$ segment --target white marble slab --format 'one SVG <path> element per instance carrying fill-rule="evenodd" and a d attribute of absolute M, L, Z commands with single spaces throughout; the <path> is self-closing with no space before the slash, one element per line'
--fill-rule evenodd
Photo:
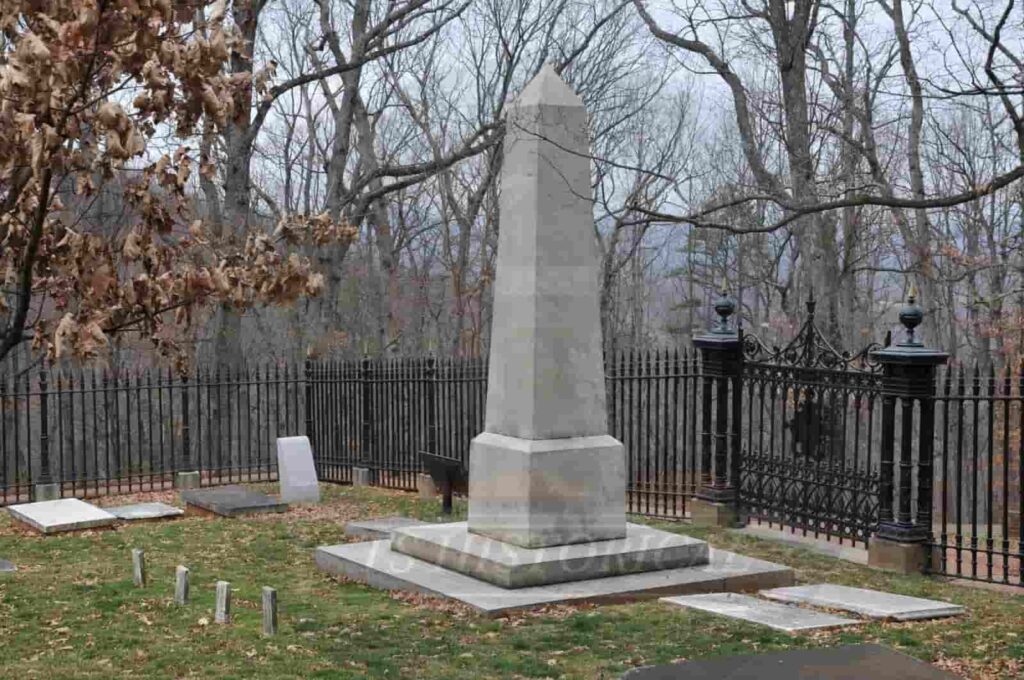
<path fill-rule="evenodd" d="M 14 572 L 18 569 L 11 561 L 0 558 L 0 573 L 10 572 Z"/>
<path fill-rule="evenodd" d="M 15 505 L 8 508 L 12 518 L 46 534 L 94 528 L 112 525 L 117 520 L 116 516 L 107 511 L 78 499 L 62 499 Z"/>
<path fill-rule="evenodd" d="M 161 502 L 143 503 L 111 507 L 105 508 L 120 519 L 130 521 L 159 519 L 176 517 L 184 515 L 184 510 Z"/>
<path fill-rule="evenodd" d="M 278 475 L 279 479 L 281 501 L 288 503 L 318 503 L 320 499 L 320 491 L 310 442 L 306 436 L 277 438 Z"/>
<path fill-rule="evenodd" d="M 772 602 L 747 595 L 732 593 L 710 593 L 662 598 L 660 601 L 748 622 L 764 625 L 774 629 L 790 633 L 855 625 L 862 621 L 844 618 L 830 614 Z"/>
<path fill-rule="evenodd" d="M 788 603 L 804 604 L 851 612 L 873 619 L 889 619 L 901 621 L 955 616 L 964 613 L 964 607 L 944 602 L 840 585 L 816 584 L 763 590 L 760 594 L 770 599 Z"/>

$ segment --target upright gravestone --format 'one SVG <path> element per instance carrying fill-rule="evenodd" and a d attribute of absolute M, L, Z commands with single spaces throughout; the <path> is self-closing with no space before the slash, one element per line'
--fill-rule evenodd
<path fill-rule="evenodd" d="M 283 502 L 308 502 L 317 503 L 320 499 L 318 480 L 310 444 L 306 436 L 277 438 L 278 473 L 280 484 L 280 497 Z"/>
<path fill-rule="evenodd" d="M 510 108 L 506 126 L 500 214 L 501 220 L 495 285 L 485 431 L 473 440 L 470 453 L 469 531 L 513 544 L 532 548 L 625 537 L 625 458 L 622 444 L 608 434 L 599 304 L 599 257 L 591 200 L 587 115 L 582 101 L 550 66 L 545 66 Z"/>

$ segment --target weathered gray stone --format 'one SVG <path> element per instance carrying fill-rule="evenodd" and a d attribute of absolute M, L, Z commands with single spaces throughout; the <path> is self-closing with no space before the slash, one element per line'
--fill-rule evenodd
<path fill-rule="evenodd" d="M 13 519 L 45 534 L 104 527 L 113 525 L 117 519 L 114 515 L 102 509 L 78 499 L 63 499 L 15 505 L 7 508 Z"/>
<path fill-rule="evenodd" d="M 513 610 L 560 603 L 583 602 L 621 602 L 672 595 L 730 590 L 750 583 L 784 585 L 793 583 L 793 571 L 787 567 L 711 548 L 707 565 L 662 570 L 541 586 L 508 589 L 393 551 L 388 540 L 319 547 L 315 552 L 316 563 L 322 570 L 382 589 L 404 590 L 454 599 L 490 615 L 496 615 Z"/>
<path fill-rule="evenodd" d="M 544 67 L 510 107 L 506 127 L 502 173 L 501 217 L 493 307 L 485 432 L 472 441 L 470 457 L 469 530 L 499 540 L 531 548 L 625 537 L 625 459 L 622 444 L 608 435 L 599 305 L 599 255 L 592 212 L 587 115 L 582 102 L 549 65 Z"/>
<path fill-rule="evenodd" d="M 161 502 L 143 503 L 111 507 L 105 509 L 121 520 L 132 521 L 163 519 L 178 517 L 184 515 L 184 510 Z"/>
<path fill-rule="evenodd" d="M 417 487 L 419 498 L 422 500 L 431 500 L 435 498 L 437 494 L 437 488 L 431 475 L 426 473 L 419 473 L 417 476 Z"/>
<path fill-rule="evenodd" d="M 184 471 L 175 473 L 174 488 L 181 490 L 198 489 L 201 485 L 200 471 Z"/>
<path fill-rule="evenodd" d="M 239 486 L 228 486 L 189 490 L 181 492 L 181 499 L 186 505 L 186 509 L 193 507 L 215 514 L 230 517 L 246 514 L 264 513 L 271 512 L 279 513 L 287 510 L 287 504 L 264 494 L 252 491 Z"/>
<path fill-rule="evenodd" d="M 688 537 L 635 524 L 628 524 L 626 538 L 531 549 L 470 533 L 465 522 L 399 528 L 392 532 L 392 550 L 507 588 L 518 588 L 648 571 L 707 564 L 709 551 L 706 542 Z"/>
<path fill-rule="evenodd" d="M 599 251 L 594 229 L 587 120 L 582 100 L 560 79 L 551 66 L 544 66 L 509 109 L 504 143 L 500 205 L 501 228 L 497 253 L 485 431 L 530 440 L 606 435 L 607 423 L 599 309 Z"/>
<path fill-rule="evenodd" d="M 271 636 L 277 634 L 278 622 L 278 612 L 277 591 L 270 587 L 262 587 L 262 612 L 261 631 L 264 636 Z"/>
<path fill-rule="evenodd" d="M 318 503 L 320 499 L 319 484 L 311 447 L 308 438 L 303 436 L 277 438 L 277 458 L 281 500 L 290 503 L 299 502 Z"/>
<path fill-rule="evenodd" d="M 131 552 L 132 560 L 132 566 L 133 582 L 136 587 L 145 587 L 146 583 L 145 554 L 143 549 L 132 548 Z"/>
<path fill-rule="evenodd" d="M 804 604 L 851 612 L 874 619 L 889 619 L 902 621 L 945 617 L 963 614 L 964 607 L 944 602 L 840 585 L 824 584 L 817 584 L 764 590 L 760 593 L 765 597 L 782 602 Z"/>
<path fill-rule="evenodd" d="M 178 605 L 184 605 L 188 604 L 190 598 L 189 575 L 189 569 L 181 564 L 176 567 L 175 578 L 174 603 Z"/>
<path fill-rule="evenodd" d="M 747 595 L 732 593 L 711 593 L 663 598 L 663 602 L 725 616 L 787 632 L 796 632 L 854 625 L 862 622 L 821 612 L 770 602 Z"/>
<path fill-rule="evenodd" d="M 390 538 L 393 530 L 400 528 L 428 524 L 420 520 L 406 517 L 395 516 L 366 520 L 360 520 L 347 522 L 344 529 L 346 536 L 362 538 L 369 540 L 378 540 Z"/>
<path fill-rule="evenodd" d="M 622 444 L 609 435 L 541 440 L 529 440 L 484 432 L 475 438 L 471 447 L 468 521 L 470 531 L 503 541 L 530 548 L 623 538 L 626 532 L 625 501 L 625 462 Z"/>
<path fill-rule="evenodd" d="M 33 490 L 33 499 L 38 502 L 45 501 L 56 500 L 61 498 L 61 485 L 57 483 L 36 484 Z"/>
<path fill-rule="evenodd" d="M 18 571 L 17 570 L 16 566 L 11 562 L 5 559 L 0 559 L 0 573 L 6 573 Z"/>
<path fill-rule="evenodd" d="M 369 468 L 361 467 L 352 467 L 352 482 L 353 486 L 360 487 L 371 486 L 371 476 Z"/>
<path fill-rule="evenodd" d="M 222 624 L 227 624 L 231 622 L 231 588 L 229 582 L 220 580 L 216 583 L 215 596 L 215 623 Z"/>

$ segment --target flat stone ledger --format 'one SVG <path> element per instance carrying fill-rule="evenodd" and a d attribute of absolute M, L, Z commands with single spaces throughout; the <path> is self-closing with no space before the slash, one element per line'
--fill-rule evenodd
<path fill-rule="evenodd" d="M 526 548 L 470 533 L 465 522 L 397 528 L 392 531 L 391 550 L 506 588 L 521 588 L 651 571 L 703 565 L 708 564 L 709 548 L 704 541 L 635 524 L 628 524 L 625 538 L 540 548 Z"/>
<path fill-rule="evenodd" d="M 470 455 L 468 530 L 473 533 L 525 548 L 536 548 L 625 538 L 626 534 L 625 498 L 625 457 L 623 444 L 609 435 L 540 440 L 523 439 L 485 432 L 473 439 Z"/>
<path fill-rule="evenodd" d="M 113 526 L 117 519 L 115 515 L 91 504 L 78 499 L 63 499 L 15 505 L 7 508 L 13 519 L 42 533 L 48 534 Z"/>
<path fill-rule="evenodd" d="M 186 507 L 186 511 L 197 508 L 202 511 L 228 517 L 233 517 L 246 514 L 265 513 L 281 513 L 287 510 L 288 504 L 261 493 L 251 491 L 236 485 L 183 491 L 180 496 Z"/>
<path fill-rule="evenodd" d="M 106 510 L 120 519 L 127 521 L 141 521 L 167 519 L 178 517 L 185 513 L 182 509 L 160 502 L 151 502 L 110 507 Z"/>

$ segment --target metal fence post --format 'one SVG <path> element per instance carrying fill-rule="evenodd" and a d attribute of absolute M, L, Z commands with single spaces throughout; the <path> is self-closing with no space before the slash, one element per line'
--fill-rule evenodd
<path fill-rule="evenodd" d="M 704 378 L 701 466 L 701 483 L 691 507 L 691 519 L 696 524 L 718 526 L 734 526 L 738 522 L 740 446 L 742 407 L 740 387 L 743 362 L 742 341 L 740 334 L 729 326 L 729 318 L 735 311 L 736 305 L 724 288 L 713 306 L 720 319 L 709 332 L 694 338 L 694 346 L 700 351 Z"/>
<path fill-rule="evenodd" d="M 428 417 L 427 444 L 429 453 L 438 454 L 438 420 L 436 390 L 437 390 L 437 363 L 435 358 L 432 354 L 427 360 L 426 379 L 428 384 L 427 391 L 427 409 Z"/>
<path fill-rule="evenodd" d="M 59 477 L 55 483 L 51 468 L 51 464 L 49 452 L 49 398 L 48 371 L 44 364 L 39 373 L 40 427 L 39 445 L 40 449 L 40 473 L 33 488 L 33 497 L 35 501 L 55 500 L 61 497 L 61 486 Z M 31 475 L 31 463 L 28 469 Z"/>
<path fill-rule="evenodd" d="M 371 408 L 372 396 L 370 379 L 371 363 L 368 357 L 364 356 L 360 365 L 361 405 L 360 466 L 354 466 L 352 472 L 354 485 L 363 486 L 373 484 L 372 472 L 371 474 L 374 450 L 372 438 L 372 415 Z"/>
<path fill-rule="evenodd" d="M 879 527 L 869 542 L 869 564 L 875 567 L 905 573 L 927 571 L 930 565 L 929 552 L 932 537 L 932 460 L 934 452 L 935 369 L 946 362 L 948 354 L 924 346 L 915 336 L 915 329 L 923 320 L 923 312 L 916 302 L 916 293 L 911 291 L 906 304 L 899 313 L 899 319 L 906 329 L 907 337 L 904 342 L 871 353 L 871 357 L 883 366 L 883 398 L 879 496 Z M 914 507 L 914 441 L 917 445 L 916 513 Z M 918 408 L 918 417 L 915 422 L 915 404 Z"/>

